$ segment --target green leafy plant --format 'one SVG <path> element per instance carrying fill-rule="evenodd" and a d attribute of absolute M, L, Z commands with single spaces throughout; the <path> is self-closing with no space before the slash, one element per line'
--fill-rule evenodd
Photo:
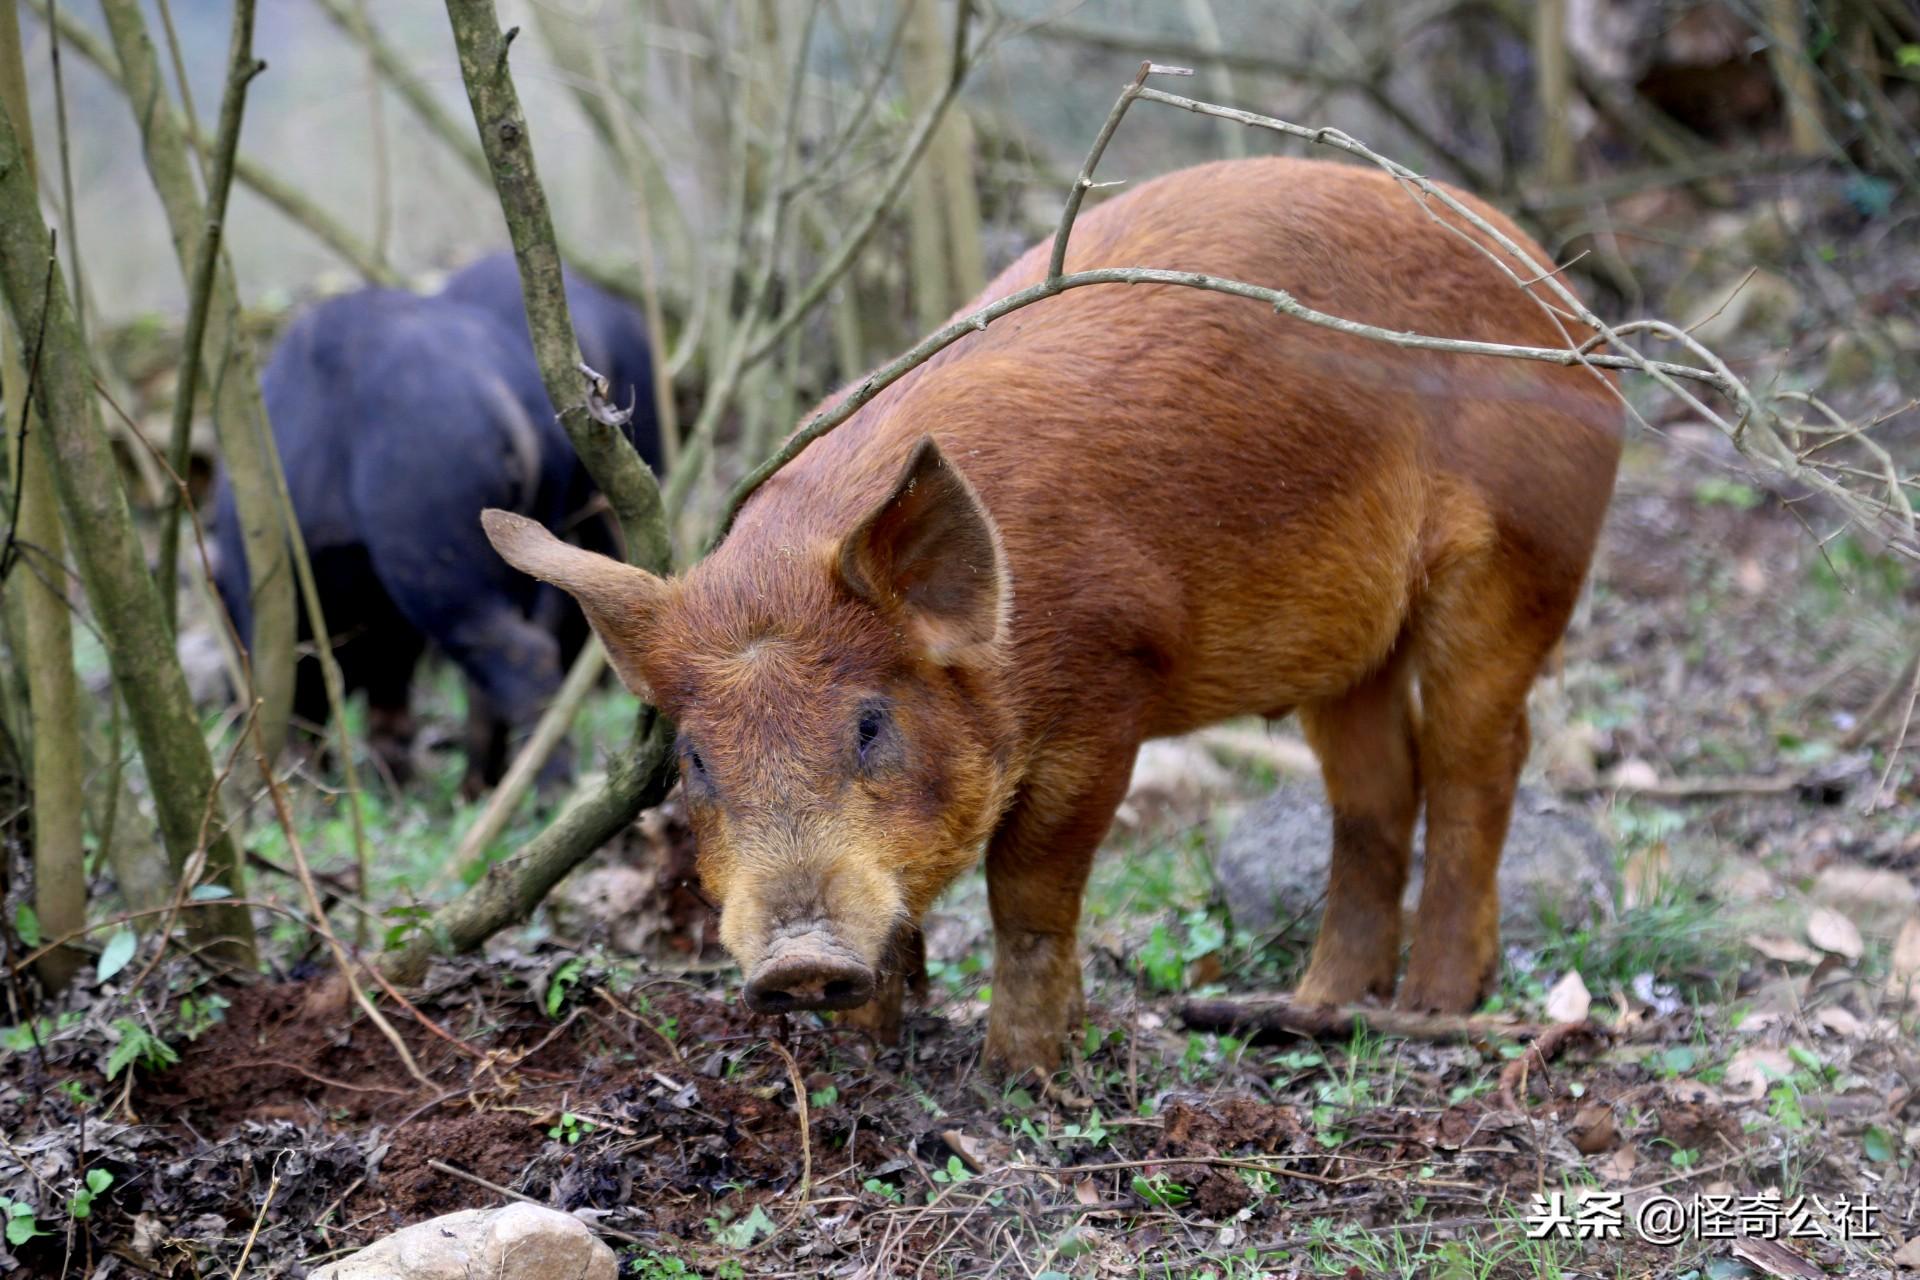
<path fill-rule="evenodd" d="M 708 1224 L 717 1243 L 728 1248 L 745 1249 L 775 1232 L 777 1226 L 762 1207 L 756 1205 L 748 1214 L 724 1225 L 717 1219 L 709 1219 Z"/>
<path fill-rule="evenodd" d="M 936 1168 L 929 1175 L 935 1183 L 947 1186 L 956 1186 L 968 1180 L 970 1174 L 966 1166 L 959 1156 L 951 1155 L 944 1168 Z M 938 1199 L 941 1192 L 936 1190 L 927 1192 L 927 1202 L 932 1203 Z"/>
<path fill-rule="evenodd" d="M 384 933 L 384 946 L 390 950 L 398 948 L 425 928 L 432 915 L 431 908 L 424 905 L 408 904 L 388 908 L 382 915 L 391 922 Z"/>
<path fill-rule="evenodd" d="M 182 997 L 178 1003 L 176 1025 L 189 1042 L 195 1040 L 212 1027 L 224 1020 L 224 1011 L 231 1005 L 227 999 L 214 992 L 200 996 L 188 995 Z"/>
<path fill-rule="evenodd" d="M 1110 1136 L 1110 1132 L 1105 1128 L 1102 1115 L 1098 1108 L 1094 1108 L 1084 1124 L 1069 1124 L 1062 1127 L 1061 1136 L 1070 1141 L 1083 1142 L 1091 1146 L 1098 1147 L 1105 1144 Z"/>
<path fill-rule="evenodd" d="M 69 1215 L 76 1220 L 84 1220 L 91 1215 L 94 1199 L 106 1192 L 114 1184 L 114 1176 L 106 1169 L 94 1168 L 87 1171 L 83 1186 L 75 1192 L 69 1203 Z"/>
<path fill-rule="evenodd" d="M 103 948 L 97 964 L 97 980 L 103 983 L 115 976 L 131 961 L 137 950 L 137 936 L 131 928 L 123 926 L 109 937 Z"/>
<path fill-rule="evenodd" d="M 599 1126 L 571 1112 L 563 1112 L 557 1123 L 548 1129 L 547 1136 L 551 1139 L 565 1142 L 569 1145 L 575 1145 L 585 1136 L 595 1131 Z"/>
<path fill-rule="evenodd" d="M 573 957 L 565 962 L 554 972 L 547 985 L 545 1007 L 550 1018 L 557 1018 L 566 1000 L 569 990 L 579 983 L 583 975 L 586 962 L 583 957 Z"/>
<path fill-rule="evenodd" d="M 821 1108 L 831 1106 L 839 1100 L 839 1093 L 837 1087 L 830 1084 L 823 1088 L 809 1093 L 809 1102 L 812 1107 Z"/>
<path fill-rule="evenodd" d="M 42 933 L 38 916 L 30 904 L 23 902 L 16 907 L 15 932 L 21 943 L 28 948 L 38 948 L 42 942 Z"/>
<path fill-rule="evenodd" d="M 896 1205 L 904 1204 L 905 1196 L 899 1188 L 877 1177 L 870 1177 L 863 1182 L 862 1189 Z"/>
<path fill-rule="evenodd" d="M 165 1041 L 132 1018 L 115 1019 L 112 1026 L 119 1034 L 119 1040 L 109 1055 L 105 1073 L 107 1079 L 112 1080 L 129 1067 L 135 1065 L 150 1071 L 160 1071 L 179 1062 L 178 1053 Z"/>
<path fill-rule="evenodd" d="M 7 1244 L 17 1247 L 36 1237 L 49 1234 L 38 1226 L 35 1210 L 31 1205 L 0 1197 L 0 1218 L 4 1218 L 4 1233 Z"/>
<path fill-rule="evenodd" d="M 688 1277 L 698 1275 L 685 1261 L 675 1256 L 650 1251 L 633 1259 L 629 1265 L 629 1272 L 643 1280 L 676 1280 L 680 1277 Z"/>
<path fill-rule="evenodd" d="M 1187 1188 L 1164 1174 L 1155 1174 L 1151 1176 L 1135 1175 L 1131 1180 L 1131 1187 L 1134 1193 L 1148 1204 L 1166 1208 L 1175 1208 L 1188 1202 L 1191 1196 Z"/>
<path fill-rule="evenodd" d="M 1713 476 L 1698 482 L 1694 487 L 1692 496 L 1696 504 L 1702 506 L 1725 506 L 1736 510 L 1747 511 L 1758 507 L 1763 500 L 1763 494 L 1753 486 L 1727 477 Z"/>

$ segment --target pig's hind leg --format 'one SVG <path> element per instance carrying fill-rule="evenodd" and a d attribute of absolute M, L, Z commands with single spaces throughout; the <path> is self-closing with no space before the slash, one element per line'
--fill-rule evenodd
<path fill-rule="evenodd" d="M 1419 768 L 1426 795 L 1425 871 L 1407 969 L 1397 1001 L 1404 1008 L 1448 1012 L 1466 1012 L 1491 993 L 1499 975 L 1499 913 L 1497 873 L 1518 779 L 1530 742 L 1526 702 L 1532 682 L 1561 634 L 1579 584 L 1578 572 L 1556 578 L 1515 550 L 1492 549 L 1437 581 L 1416 624 L 1415 652 L 1420 684 Z"/>
<path fill-rule="evenodd" d="M 1327 899 L 1311 962 L 1298 990 L 1299 999 L 1316 1003 L 1345 1004 L 1366 996 L 1391 997 L 1398 968 L 1402 903 L 1420 794 L 1413 701 L 1404 643 L 1381 668 L 1337 698 L 1303 706 L 1299 713 L 1307 739 L 1320 761 L 1333 823 Z"/>

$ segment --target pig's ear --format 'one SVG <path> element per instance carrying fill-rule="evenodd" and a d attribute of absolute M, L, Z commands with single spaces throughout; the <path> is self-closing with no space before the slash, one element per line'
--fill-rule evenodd
<path fill-rule="evenodd" d="M 609 660 L 626 687 L 644 699 L 652 698 L 638 664 L 649 642 L 666 585 L 659 578 L 639 568 L 566 543 L 537 521 L 500 509 L 486 509 L 481 518 L 485 533 L 503 559 L 526 574 L 559 587 L 575 598 L 601 640 Z"/>
<path fill-rule="evenodd" d="M 839 576 L 854 594 L 881 609 L 903 613 L 909 633 L 935 661 L 959 662 L 1004 637 L 1010 605 L 1008 576 L 1000 537 L 994 522 L 965 478 L 943 456 L 930 437 L 921 439 L 889 497 L 866 516 L 841 545 L 838 557 Z"/>

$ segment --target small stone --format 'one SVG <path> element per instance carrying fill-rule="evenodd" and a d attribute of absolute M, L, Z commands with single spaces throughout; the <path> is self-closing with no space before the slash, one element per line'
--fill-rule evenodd
<path fill-rule="evenodd" d="M 1609 775 L 1609 785 L 1616 789 L 1630 791 L 1647 790 L 1656 787 L 1660 781 L 1658 773 L 1650 763 L 1637 758 L 1631 758 L 1618 763 Z"/>
<path fill-rule="evenodd" d="M 1579 1109 L 1568 1127 L 1567 1137 L 1576 1149 L 1584 1155 L 1597 1155 L 1610 1150 L 1619 1139 L 1611 1108 L 1607 1103 L 1596 1102 L 1587 1104 Z"/>
<path fill-rule="evenodd" d="M 1119 826 L 1132 830 L 1172 828 L 1187 825 L 1206 817 L 1234 787 L 1233 776 L 1196 737 L 1146 741 L 1139 750 L 1127 794 L 1115 817 Z"/>
<path fill-rule="evenodd" d="M 1214 874 L 1237 927 L 1262 934 L 1295 921 L 1306 934 L 1315 926 L 1326 889 L 1332 824 L 1324 793 L 1317 781 L 1290 780 L 1264 799 L 1250 806 L 1231 827 L 1214 860 Z M 1618 899 L 1619 879 L 1611 840 L 1591 823 L 1549 795 L 1523 786 L 1518 793 L 1499 872 L 1503 938 L 1516 941 L 1539 940 L 1549 928 L 1565 929 L 1605 915 Z M 1417 902 L 1423 861 L 1424 823 L 1415 831 L 1412 873 L 1405 902 Z"/>
<path fill-rule="evenodd" d="M 400 1230 L 351 1255 L 310 1272 L 310 1280 L 466 1280 L 475 1275 L 511 1277 L 515 1280 L 617 1280 L 616 1256 L 577 1218 L 542 1206 L 518 1203 L 499 1208 L 463 1211 L 434 1218 Z"/>

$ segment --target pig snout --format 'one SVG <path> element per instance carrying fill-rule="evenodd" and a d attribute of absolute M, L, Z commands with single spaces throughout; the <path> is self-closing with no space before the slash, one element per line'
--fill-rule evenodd
<path fill-rule="evenodd" d="M 873 995 L 876 980 L 872 967 L 844 942 L 827 930 L 818 928 L 776 937 L 747 978 L 744 990 L 745 1003 L 756 1013 L 769 1014 L 814 1010 L 846 1010 L 865 1004 Z"/>

